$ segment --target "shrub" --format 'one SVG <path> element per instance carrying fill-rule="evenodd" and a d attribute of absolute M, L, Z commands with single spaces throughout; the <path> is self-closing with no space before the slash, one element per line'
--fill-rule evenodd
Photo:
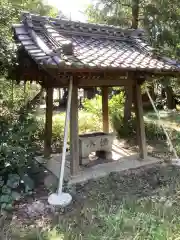
<path fill-rule="evenodd" d="M 136 124 L 136 123 L 134 118 L 130 119 L 128 122 L 124 123 L 123 118 L 123 114 L 121 113 L 113 113 L 112 116 L 112 122 L 113 128 L 116 132 L 119 138 L 128 138 L 126 137 L 130 138 L 135 136 L 136 130 L 135 132 L 136 126 L 135 128 Z"/>
<path fill-rule="evenodd" d="M 14 86 L 12 93 L 12 88 L 11 83 L 4 79 L 0 79 L 1 86 L 0 93 L 0 210 L 5 209 L 11 209 L 15 200 L 18 200 L 26 194 L 31 194 L 34 184 L 32 180 L 28 175 L 29 171 L 30 173 L 29 167 L 31 167 L 34 162 L 34 158 L 36 154 L 39 150 L 39 145 L 41 142 L 43 135 L 43 131 L 42 124 L 38 121 L 34 115 L 26 111 L 24 111 L 22 115 L 18 115 L 19 110 L 25 103 L 25 97 L 27 101 L 35 96 L 39 89 L 35 87 L 31 92 L 32 86 L 29 85 L 31 84 L 27 84 L 27 91 L 24 95 L 24 87 L 20 85 Z"/>
<path fill-rule="evenodd" d="M 14 83 L 12 87 L 12 83 L 4 78 L 0 78 L 0 83 L 1 87 L 0 92 L 0 99 L 4 106 L 8 106 L 8 107 L 18 111 L 18 110 L 35 96 L 40 90 L 40 85 L 27 83 L 25 87 L 24 84 L 21 83 L 17 85 L 17 84 Z"/>
<path fill-rule="evenodd" d="M 60 151 L 61 153 L 61 150 L 63 142 L 64 129 L 65 119 L 65 114 L 58 114 L 53 117 L 52 134 L 52 146 L 55 150 L 56 151 Z M 68 143 L 69 141 L 69 136 L 68 138 Z"/>
<path fill-rule="evenodd" d="M 89 112 L 81 111 L 79 113 L 79 132 L 80 134 L 84 133 L 91 132 L 101 131 L 102 129 L 102 119 L 99 117 L 100 116 Z"/>
<path fill-rule="evenodd" d="M 92 99 L 85 99 L 83 103 L 84 108 L 87 112 L 92 114 L 94 117 L 98 116 L 96 117 L 102 118 L 102 96 L 98 95 L 96 95 L 96 97 Z M 113 95 L 111 99 L 110 98 L 108 103 L 109 107 L 109 114 L 111 118 L 111 115 L 118 112 L 118 113 L 122 113 L 122 112 L 124 105 L 124 92 L 120 92 L 120 94 L 114 95 Z"/>
<path fill-rule="evenodd" d="M 13 205 L 14 200 L 18 200 L 26 194 L 31 193 L 33 186 L 33 182 L 27 174 L 28 170 L 28 167 L 32 165 L 35 155 L 38 149 L 37 141 L 39 138 L 40 134 L 37 119 L 31 114 L 25 113 L 20 119 L 14 112 L 10 112 L 8 108 L 5 110 L 1 111 L 0 118 L 0 123 L 1 128 L 0 137 L 0 197 L 0 203 L 1 209 L 11 209 Z M 20 182 L 23 181 L 23 183 Z"/>
<path fill-rule="evenodd" d="M 124 103 L 125 99 L 124 96 L 124 92 L 119 92 L 121 93 L 113 96 L 112 97 L 109 101 L 109 111 L 110 115 L 111 115 L 118 112 L 119 113 L 121 113 L 124 107 Z"/>
<path fill-rule="evenodd" d="M 85 111 L 86 111 L 96 116 L 97 116 L 101 117 L 102 115 L 102 96 L 98 95 L 96 95 L 96 97 L 92 99 L 85 99 L 83 103 L 83 104 Z"/>
<path fill-rule="evenodd" d="M 102 128 L 102 122 L 96 114 L 90 113 L 83 110 L 82 110 L 80 111 L 79 112 L 79 118 L 78 122 L 79 128 L 79 134 L 90 132 L 100 131 Z M 63 114 L 58 114 L 53 117 L 53 121 L 52 138 L 53 145 L 57 147 L 61 147 L 63 143 L 64 126 L 65 122 L 65 113 L 61 113 Z M 69 137 L 68 135 L 68 143 L 69 141 L 70 135 Z"/>
<path fill-rule="evenodd" d="M 123 119 L 123 115 L 118 113 L 114 113 L 112 117 L 112 122 L 114 130 L 116 131 L 119 138 L 132 138 L 136 137 L 136 120 L 134 116 L 126 123 L 124 123 Z M 148 140 L 153 140 L 155 139 L 160 140 L 165 140 L 166 138 L 166 137 L 162 128 L 154 121 L 155 122 L 145 122 L 145 128 L 146 136 Z"/>
<path fill-rule="evenodd" d="M 0 176 L 0 202 L 1 210 L 8 210 L 8 211 L 13 209 L 13 203 L 16 201 L 18 201 L 26 195 L 27 195 L 31 194 L 34 187 L 34 183 L 32 179 L 25 173 L 22 174 L 10 173 L 9 172 L 8 176 Z"/>

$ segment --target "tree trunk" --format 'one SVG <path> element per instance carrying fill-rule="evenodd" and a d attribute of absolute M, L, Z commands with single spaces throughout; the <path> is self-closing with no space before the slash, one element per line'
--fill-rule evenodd
<path fill-rule="evenodd" d="M 95 97 L 95 88 L 86 88 L 85 91 L 85 96 L 87 99 L 91 99 Z"/>
<path fill-rule="evenodd" d="M 133 95 L 132 86 L 125 88 L 125 96 L 124 113 L 124 123 L 127 123 L 128 119 L 129 121 L 131 117 L 132 103 L 133 99 Z M 139 10 L 139 0 L 132 0 L 132 28 L 137 29 L 138 27 Z"/>
<path fill-rule="evenodd" d="M 137 29 L 138 27 L 139 12 L 139 0 L 132 0 L 132 28 Z"/>
<path fill-rule="evenodd" d="M 156 98 L 155 92 L 154 89 L 154 84 L 151 84 L 153 85 L 149 88 L 149 92 L 153 100 L 157 99 Z"/>
<path fill-rule="evenodd" d="M 21 114 L 26 110 L 31 110 L 34 106 L 39 104 L 40 102 L 41 97 L 44 91 L 44 90 L 42 87 L 40 91 L 37 95 L 36 93 L 36 95 L 32 100 L 28 101 L 25 105 L 20 108 L 19 113 L 20 114 Z"/>
<path fill-rule="evenodd" d="M 131 86 L 129 86 L 125 88 L 125 97 L 124 112 L 124 123 L 127 123 L 131 118 L 132 107 L 133 95 L 133 87 Z"/>
<path fill-rule="evenodd" d="M 59 88 L 58 91 L 59 104 L 59 107 L 61 107 L 61 88 Z"/>
<path fill-rule="evenodd" d="M 176 107 L 176 102 L 174 98 L 174 95 L 173 90 L 171 86 L 166 86 L 165 88 L 167 99 L 167 108 L 170 109 L 175 109 Z"/>
<path fill-rule="evenodd" d="M 162 87 L 161 92 L 161 97 L 162 99 L 166 97 L 166 93 L 164 87 Z"/>

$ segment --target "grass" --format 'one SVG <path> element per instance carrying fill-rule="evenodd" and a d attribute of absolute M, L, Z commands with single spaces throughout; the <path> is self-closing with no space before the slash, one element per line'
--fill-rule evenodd
<path fill-rule="evenodd" d="M 67 208 L 63 214 L 59 213 L 57 217 L 52 219 L 51 223 L 45 226 L 37 228 L 36 225 L 22 229 L 21 234 L 16 225 L 13 229 L 12 237 L 6 239 L 21 240 L 21 239 L 30 240 L 104 240 L 179 240 L 180 236 L 179 232 L 180 226 L 180 169 L 170 166 L 159 165 L 142 171 L 138 170 L 124 173 L 125 174 L 111 174 L 107 177 L 96 181 L 89 181 L 87 184 L 77 185 L 75 189 L 69 189 L 73 197 L 73 204 Z M 79 117 L 80 131 L 85 132 L 92 128 L 93 131 L 98 131 L 99 126 L 99 121 L 90 113 L 84 113 L 80 111 Z M 162 111 L 160 113 L 164 125 L 168 128 L 179 131 L 180 117 L 179 113 L 173 112 L 169 113 Z M 154 113 L 149 113 L 145 115 L 145 121 L 149 121 L 153 122 L 157 119 Z M 54 121 L 63 123 L 64 119 L 64 114 L 59 114 L 54 116 Z"/>
<path fill-rule="evenodd" d="M 180 155 L 180 116 L 180 112 L 178 111 L 172 111 L 168 110 L 170 111 L 159 111 L 160 116 L 161 120 L 160 121 L 161 125 L 163 125 L 168 133 L 171 140 L 176 150 L 178 155 Z M 159 124 L 156 114 L 153 112 L 149 112 L 145 114 L 144 119 L 146 124 L 152 123 L 156 125 L 157 127 L 157 132 L 162 133 L 162 128 Z M 154 137 L 156 134 L 155 130 L 153 134 L 153 131 L 152 133 Z M 168 145 L 166 149 L 170 150 Z M 163 139 L 164 143 L 166 142 L 164 140 L 167 138 Z M 149 136 L 147 134 L 147 140 Z M 159 140 L 161 138 L 156 138 Z M 162 134 L 160 134 L 160 137 L 161 137 Z"/>
<path fill-rule="evenodd" d="M 138 170 L 119 174 L 118 173 L 110 174 L 110 176 L 96 181 L 90 181 L 86 184 L 76 185 L 76 190 L 70 190 L 74 200 L 71 206 L 67 207 L 64 213 L 59 213 L 58 217 L 53 220 L 53 224 L 48 226 L 50 230 L 46 230 L 41 227 L 37 230 L 35 226 L 30 230 L 28 234 L 24 233 L 21 237 L 10 239 L 43 240 L 92 240 L 117 240 L 121 239 L 128 240 L 179 240 L 180 214 L 180 169 L 166 165 L 158 165 L 142 171 Z"/>
<path fill-rule="evenodd" d="M 180 112 L 178 111 L 175 112 L 171 111 L 159 111 L 160 119 L 161 117 L 161 122 L 165 127 L 177 130 L 178 132 L 180 129 Z M 149 113 L 145 114 L 145 121 L 154 121 L 158 122 L 156 114 L 153 112 L 147 112 Z"/>

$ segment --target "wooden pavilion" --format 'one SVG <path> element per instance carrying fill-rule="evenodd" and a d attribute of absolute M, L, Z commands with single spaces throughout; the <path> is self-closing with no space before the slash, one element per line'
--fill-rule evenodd
<path fill-rule="evenodd" d="M 70 127 L 70 144 L 72 160 L 71 163 L 71 174 L 74 175 L 78 172 L 79 166 L 79 147 L 78 124 L 78 88 L 101 87 L 102 92 L 103 132 L 109 132 L 108 113 L 108 87 L 117 86 L 125 86 L 128 90 L 127 92 L 131 97 L 134 92 L 135 100 L 135 106 L 137 121 L 137 129 L 140 155 L 141 159 L 146 159 L 147 156 L 146 143 L 141 93 L 141 85 L 145 80 L 164 75 L 177 75 L 180 71 L 180 67 L 173 61 L 155 55 L 153 50 L 147 42 L 145 34 L 142 30 L 138 30 L 131 29 L 123 30 L 118 27 L 77 22 L 55 18 L 45 17 L 28 13 L 22 13 L 22 20 L 20 24 L 14 24 L 13 29 L 18 48 L 18 65 L 15 70 L 15 77 L 17 81 L 36 81 L 46 89 L 46 107 L 45 140 L 45 153 L 47 157 L 51 151 L 53 96 L 53 88 L 57 88 L 68 87 L 69 79 L 73 79 L 73 88 Z"/>

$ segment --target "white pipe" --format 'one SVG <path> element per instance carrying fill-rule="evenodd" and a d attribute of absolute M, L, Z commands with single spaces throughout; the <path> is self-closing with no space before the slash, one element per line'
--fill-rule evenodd
<path fill-rule="evenodd" d="M 152 98 L 151 97 L 147 87 L 146 86 L 146 91 L 151 103 L 156 114 L 158 118 L 159 122 L 159 123 L 161 126 L 167 138 L 168 143 L 169 141 L 170 148 L 173 152 L 176 159 L 178 159 L 177 153 L 174 147 L 173 146 L 171 139 L 170 139 L 168 134 L 165 128 L 164 128 L 162 123 L 161 122 L 160 116 L 158 111 L 156 107 Z"/>
<path fill-rule="evenodd" d="M 71 77 L 70 79 L 68 93 L 68 97 L 66 113 L 65 121 L 64 136 L 63 144 L 62 159 L 61 168 L 59 178 L 58 195 L 62 193 L 62 189 L 64 176 L 65 165 L 66 155 L 66 150 L 68 135 L 68 131 L 70 116 L 71 103 L 72 93 L 73 82 L 73 78 Z"/>

